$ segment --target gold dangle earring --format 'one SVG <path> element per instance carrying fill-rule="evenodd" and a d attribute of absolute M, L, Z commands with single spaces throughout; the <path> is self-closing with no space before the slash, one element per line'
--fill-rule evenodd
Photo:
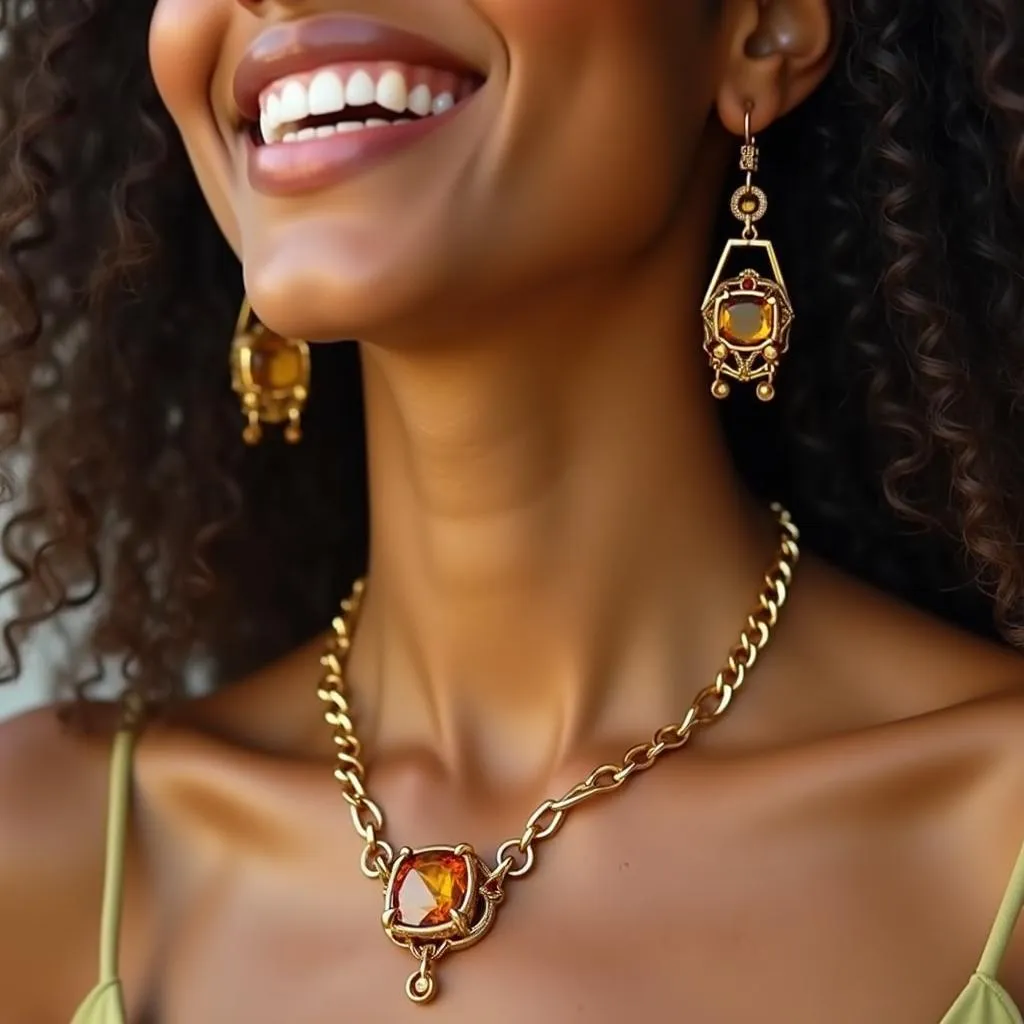
<path fill-rule="evenodd" d="M 751 129 L 752 106 L 748 105 L 745 113 L 744 142 L 741 148 L 740 168 L 746 175 L 746 182 L 732 195 L 730 211 L 744 225 L 740 236 L 727 242 L 703 302 L 704 348 L 714 374 L 711 392 L 716 399 L 726 399 L 731 391 L 730 379 L 745 383 L 757 381 L 756 396 L 766 403 L 775 397 L 775 378 L 781 358 L 787 350 L 794 313 L 773 245 L 770 241 L 759 238 L 756 224 L 765 214 L 768 203 L 764 191 L 753 184 L 753 175 L 759 168 L 759 150 Z M 737 276 L 722 280 L 727 263 L 737 250 L 763 250 L 773 277 L 767 278 L 752 269 L 745 269 Z"/>
<path fill-rule="evenodd" d="M 247 420 L 242 436 L 247 445 L 256 445 L 262 440 L 264 424 L 285 424 L 284 437 L 288 443 L 295 444 L 301 440 L 301 417 L 308 397 L 311 370 L 309 345 L 305 341 L 284 338 L 272 332 L 256 318 L 246 297 L 243 301 L 231 350 L 232 389 L 239 395 L 243 414 Z"/>

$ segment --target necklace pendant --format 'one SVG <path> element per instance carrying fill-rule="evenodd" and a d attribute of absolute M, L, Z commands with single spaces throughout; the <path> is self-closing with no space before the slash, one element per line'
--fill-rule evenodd
<path fill-rule="evenodd" d="M 386 933 L 392 941 L 411 952 L 421 965 L 407 982 L 406 993 L 414 1003 L 428 1003 L 436 996 L 437 984 L 434 969 L 437 962 L 448 953 L 469 947 L 482 939 L 494 924 L 497 905 L 503 897 L 501 889 L 470 845 L 453 847 L 403 848 L 395 859 L 386 884 L 382 922 Z"/>

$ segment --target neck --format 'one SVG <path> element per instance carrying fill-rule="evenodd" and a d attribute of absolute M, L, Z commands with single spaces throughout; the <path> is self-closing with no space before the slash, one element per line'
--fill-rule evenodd
<path fill-rule="evenodd" d="M 680 272 L 679 250 L 652 255 L 629 280 L 592 281 L 490 318 L 488 329 L 459 331 L 471 344 L 364 347 L 364 367 L 369 447 L 372 540 L 368 590 L 354 645 L 350 676 L 373 710 L 361 729 L 379 747 L 424 745 L 453 772 L 470 772 L 478 784 L 529 785 L 592 746 L 623 742 L 627 746 L 681 715 L 694 693 L 713 678 L 739 633 L 773 553 L 775 531 L 736 481 L 708 392 L 697 314 L 701 295 L 678 284 L 700 274 Z"/>

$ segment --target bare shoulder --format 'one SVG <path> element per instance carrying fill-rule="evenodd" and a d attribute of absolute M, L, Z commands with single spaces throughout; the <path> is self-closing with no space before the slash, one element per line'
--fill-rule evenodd
<path fill-rule="evenodd" d="M 941 737 L 940 742 L 954 752 L 954 758 L 961 749 L 984 752 L 984 756 L 975 762 L 983 767 L 956 817 L 956 834 L 950 837 L 949 849 L 962 851 L 954 890 L 969 899 L 974 898 L 983 910 L 985 931 L 992 925 L 1003 901 L 1015 899 L 1008 887 L 1024 851 L 1024 677 L 1014 690 L 981 698 L 933 716 L 935 732 Z M 1024 917 L 1014 931 L 998 977 L 1019 1005 L 1024 1006 Z"/>
<path fill-rule="evenodd" d="M 817 679 L 824 681 L 823 713 L 850 770 L 877 784 L 881 804 L 896 808 L 911 828 L 921 822 L 921 842 L 913 847 L 917 861 L 944 875 L 944 887 L 969 918 L 964 922 L 979 950 L 1006 890 L 1024 843 L 1024 653 L 1006 645 L 975 637 L 874 590 L 827 572 L 817 574 L 815 599 L 825 593 L 831 600 L 806 601 L 805 610 L 812 627 L 806 645 Z M 1015 998 L 1024 1006 L 1024 927 L 1018 926 L 1000 976 Z M 914 794 L 914 812 L 894 797 L 900 792 Z"/>
<path fill-rule="evenodd" d="M 959 707 L 973 723 L 986 712 L 967 707 L 979 701 L 1005 697 L 1007 714 L 1016 698 L 1024 697 L 1024 652 L 973 635 L 812 559 L 800 569 L 804 577 L 792 588 L 791 603 L 779 631 L 788 630 L 805 699 L 819 699 L 829 714 L 823 731 L 863 729 Z"/>
<path fill-rule="evenodd" d="M 38 801 L 65 801 L 74 804 L 73 796 L 80 795 L 80 787 L 89 783 L 89 774 L 82 775 L 82 769 L 89 764 L 98 764 L 106 744 L 104 740 L 77 734 L 62 723 L 57 708 L 45 707 L 21 715 L 0 723 L 0 811 L 22 813 L 34 819 L 39 812 Z"/>
<path fill-rule="evenodd" d="M 40 709 L 0 724 L 0 895 L 0 1018 L 7 1020 L 69 1019 L 75 1003 L 95 981 L 95 953 L 102 894 L 107 781 L 106 764 L 109 741 L 77 735 L 64 728 L 53 708 Z"/>

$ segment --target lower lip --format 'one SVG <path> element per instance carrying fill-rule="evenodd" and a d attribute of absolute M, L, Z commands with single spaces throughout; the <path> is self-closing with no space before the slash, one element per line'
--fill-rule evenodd
<path fill-rule="evenodd" d="M 340 184 L 412 146 L 444 127 L 461 111 L 468 101 L 462 101 L 445 113 L 402 124 L 376 127 L 298 142 L 257 145 L 251 138 L 247 139 L 248 182 L 259 192 L 273 196 L 296 195 Z"/>

